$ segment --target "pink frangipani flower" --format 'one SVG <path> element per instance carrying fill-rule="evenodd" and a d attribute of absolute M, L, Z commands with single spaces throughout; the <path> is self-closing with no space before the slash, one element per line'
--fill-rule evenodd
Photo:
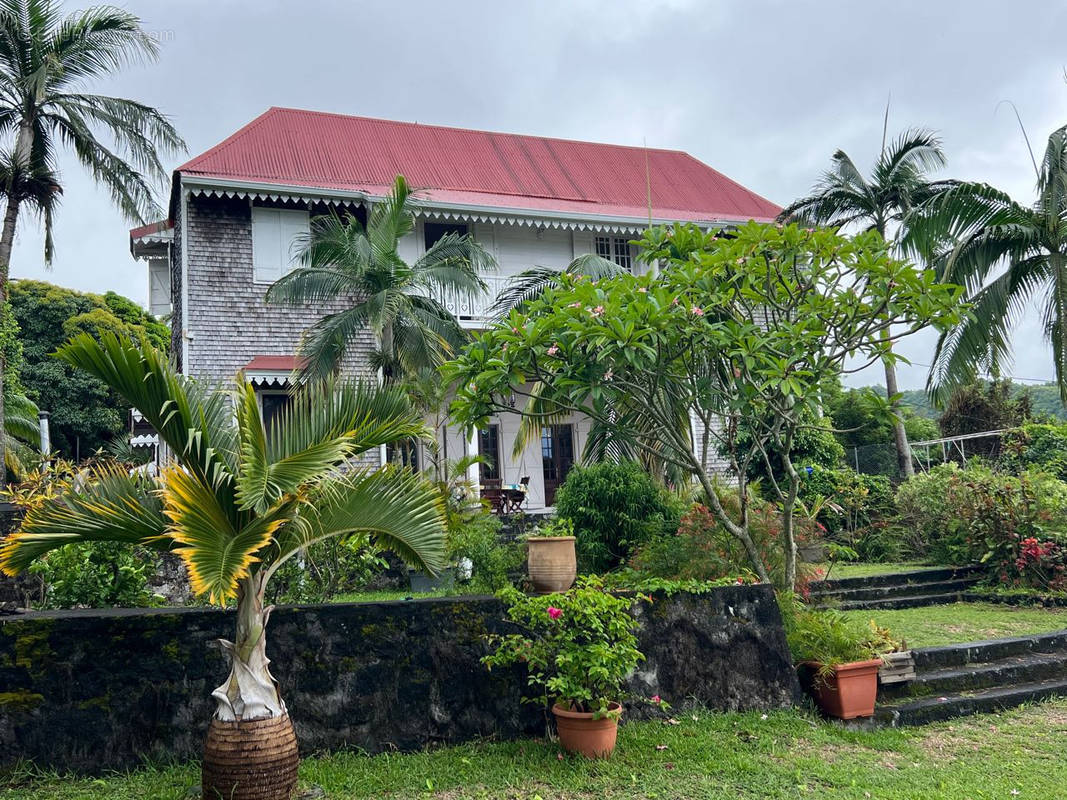
<path fill-rule="evenodd" d="M 547 355 L 552 356 L 556 355 L 559 351 L 559 348 L 557 344 L 554 344 L 547 349 Z"/>
<path fill-rule="evenodd" d="M 604 312 L 604 306 L 596 306 L 590 313 L 595 317 L 601 316 Z"/>
<path fill-rule="evenodd" d="M 698 306 L 693 306 L 690 310 L 691 313 L 696 316 L 701 317 L 704 315 L 704 311 Z"/>

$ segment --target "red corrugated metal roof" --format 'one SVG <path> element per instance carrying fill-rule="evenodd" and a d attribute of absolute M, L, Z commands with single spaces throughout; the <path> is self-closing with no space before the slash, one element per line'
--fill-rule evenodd
<path fill-rule="evenodd" d="M 302 367 L 305 359 L 292 355 L 256 355 L 242 369 L 251 372 L 289 372 L 294 371 Z"/>
<path fill-rule="evenodd" d="M 284 186 L 364 192 L 378 196 L 387 193 L 396 175 L 401 174 L 427 199 L 442 204 L 473 205 L 509 209 L 639 218 L 647 217 L 646 157 L 653 215 L 657 219 L 700 220 L 770 220 L 781 208 L 683 152 L 469 130 L 273 107 L 221 143 L 178 168 L 183 175 Z"/>

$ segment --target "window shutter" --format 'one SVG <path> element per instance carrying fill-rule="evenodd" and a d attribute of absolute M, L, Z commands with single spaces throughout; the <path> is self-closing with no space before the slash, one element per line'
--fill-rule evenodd
<path fill-rule="evenodd" d="M 279 267 L 280 271 L 279 278 L 299 266 L 297 255 L 298 246 L 297 242 L 298 238 L 309 233 L 309 215 L 307 211 L 299 210 L 280 210 L 281 247 Z"/>
<path fill-rule="evenodd" d="M 254 280 L 258 282 L 274 282 L 282 275 L 280 210 L 254 207 L 252 211 L 252 225 Z"/>

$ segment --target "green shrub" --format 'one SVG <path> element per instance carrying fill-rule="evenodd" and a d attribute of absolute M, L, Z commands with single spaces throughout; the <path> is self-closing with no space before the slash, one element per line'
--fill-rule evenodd
<path fill-rule="evenodd" d="M 54 551 L 39 560 L 29 570 L 45 581 L 45 608 L 65 608 L 140 607 L 152 604 L 153 598 L 148 589 L 147 583 L 156 566 L 156 555 L 141 548 L 134 548 L 118 543 L 93 542 L 69 545 Z"/>
<path fill-rule="evenodd" d="M 607 716 L 612 703 L 621 702 L 624 682 L 643 656 L 637 648 L 636 621 L 629 612 L 631 600 L 608 592 L 597 578 L 583 578 L 568 592 L 528 597 L 512 587 L 501 592 L 501 597 L 508 607 L 507 616 L 523 632 L 489 638 L 494 651 L 481 660 L 489 667 L 522 664 L 527 668 L 529 686 L 540 688 L 544 695 L 564 708 Z"/>
<path fill-rule="evenodd" d="M 378 550 L 370 544 L 365 536 L 331 539 L 313 545 L 306 550 L 302 557 L 294 557 L 283 563 L 268 585 L 272 603 L 321 603 L 330 601 L 339 594 L 356 592 L 366 587 L 368 583 L 386 567 L 387 563 Z"/>
<path fill-rule="evenodd" d="M 626 561 L 636 547 L 665 532 L 675 530 L 682 510 L 681 503 L 657 485 L 638 463 L 625 462 L 619 464 L 605 463 L 573 468 L 557 494 L 556 505 L 558 516 L 573 523 L 580 571 L 600 573 L 615 568 Z"/>
<path fill-rule="evenodd" d="M 893 524 L 896 517 L 896 504 L 893 488 L 888 476 L 859 473 L 847 468 L 831 469 L 815 465 L 804 477 L 798 498 L 810 509 L 818 508 L 816 520 L 826 535 L 833 541 L 853 549 L 861 560 L 877 562 L 898 561 L 910 556 L 913 545 L 901 527 Z"/>
<path fill-rule="evenodd" d="M 465 558 L 471 561 L 471 578 L 468 586 L 471 591 L 489 594 L 497 592 L 510 585 L 513 575 L 520 572 L 526 557 L 525 548 L 521 541 L 503 542 L 500 537 L 501 521 L 496 517 L 486 512 L 472 519 L 449 535 L 449 552 L 451 560 L 457 562 Z"/>
<path fill-rule="evenodd" d="M 681 519 L 675 533 L 659 535 L 637 548 L 630 562 L 630 567 L 643 576 L 668 579 L 714 581 L 726 578 L 755 578 L 751 573 L 751 560 L 740 541 L 726 531 L 706 506 L 695 503 Z M 781 538 L 782 522 L 778 507 L 753 495 L 749 500 L 749 532 L 775 586 L 784 587 L 785 561 Z M 819 537 L 809 521 L 797 515 L 794 519 L 798 546 Z M 733 518 L 739 516 L 738 498 L 732 490 L 724 490 L 719 493 L 719 501 Z M 802 563 L 798 565 L 798 584 L 802 587 L 811 579 L 810 566 Z"/>
<path fill-rule="evenodd" d="M 1007 432 L 1002 439 L 1001 467 L 1007 471 L 1018 473 L 1030 468 L 1038 468 L 1062 480 L 1067 480 L 1067 424 L 1027 424 Z"/>
<path fill-rule="evenodd" d="M 941 563 L 958 564 L 978 563 L 983 565 L 989 577 L 1004 585 L 1059 590 L 1067 581 L 1067 532 L 1065 528 L 1067 508 L 1067 484 L 1052 475 L 1029 469 L 1017 477 L 996 472 L 986 465 L 972 462 L 965 470 L 953 463 L 939 466 L 902 484 L 896 493 L 902 524 L 920 533 L 930 556 Z"/>

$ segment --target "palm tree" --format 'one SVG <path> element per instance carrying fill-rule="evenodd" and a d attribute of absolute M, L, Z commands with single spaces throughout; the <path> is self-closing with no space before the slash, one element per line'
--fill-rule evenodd
<path fill-rule="evenodd" d="M 365 228 L 356 218 L 335 212 L 312 219 L 309 234 L 296 244 L 302 265 L 272 285 L 267 293 L 267 302 L 285 304 L 323 303 L 340 299 L 349 301 L 346 309 L 325 316 L 306 333 L 300 349 L 305 361 L 303 376 L 317 381 L 337 372 L 349 344 L 368 325 L 378 340 L 372 363 L 388 382 L 416 373 L 420 368 L 437 368 L 467 340 L 457 320 L 437 298 L 445 293 L 474 298 L 487 291 L 481 273 L 495 268 L 495 259 L 472 236 L 455 233 L 446 234 L 410 265 L 398 253 L 399 240 L 414 230 L 413 193 L 402 176 L 397 176 L 390 196 L 373 206 Z"/>
<path fill-rule="evenodd" d="M 86 92 L 84 86 L 113 74 L 132 61 L 155 59 L 159 44 L 142 29 L 138 17 L 110 6 L 100 6 L 63 16 L 53 0 L 0 0 L 0 134 L 13 134 L 15 144 L 0 176 L 6 205 L 0 236 L 0 303 L 6 302 L 11 255 L 21 206 L 27 201 L 44 220 L 46 234 L 45 257 L 50 262 L 52 214 L 59 191 L 55 160 L 58 146 L 67 145 L 95 180 L 107 188 L 119 209 L 130 219 L 139 222 L 160 214 L 152 196 L 151 181 L 165 182 L 167 177 L 159 156 L 184 151 L 184 143 L 169 121 L 158 110 L 134 101 Z M 104 130 L 117 147 L 107 147 L 96 135 Z M 0 457 L 0 486 L 6 478 L 4 459 Z M 0 406 L 3 399 L 2 372 L 0 368 Z M 0 449 L 5 440 L 0 429 Z M 0 407 L 0 426 L 4 416 Z"/>
<path fill-rule="evenodd" d="M 536 266 L 517 274 L 509 280 L 507 287 L 497 295 L 492 311 L 497 319 L 503 319 L 513 310 L 536 298 L 549 288 L 559 286 L 561 278 L 565 276 L 575 277 L 580 276 L 596 280 L 614 277 L 628 271 L 611 260 L 595 254 L 584 254 L 577 257 L 562 269 L 548 267 Z"/>
<path fill-rule="evenodd" d="M 264 605 L 265 586 L 277 569 L 308 546 L 328 538 L 363 532 L 419 569 L 434 573 L 444 561 L 443 510 L 436 490 L 408 469 L 340 469 L 361 453 L 390 442 L 423 435 L 424 427 L 399 388 L 332 383 L 306 384 L 266 434 L 253 387 L 240 377 L 230 397 L 176 373 L 161 352 L 105 332 L 98 341 L 83 333 L 58 349 L 57 357 L 102 379 L 151 423 L 176 460 L 157 481 L 113 466 L 94 466 L 54 502 L 29 511 L 19 532 L 8 537 L 0 549 L 0 568 L 12 575 L 45 553 L 73 542 L 112 541 L 177 552 L 187 566 L 193 590 L 220 605 L 236 600 L 236 637 L 224 645 L 233 666 L 227 679 L 212 693 L 218 704 L 205 749 L 204 797 L 229 796 L 242 775 L 285 768 L 271 778 L 276 787 L 295 780 L 296 743 L 280 691 L 269 671 L 264 632 L 272 609 Z M 214 743 L 247 731 L 246 765 L 236 771 L 212 759 Z M 292 745 L 284 763 L 256 763 L 256 748 L 268 734 Z"/>
<path fill-rule="evenodd" d="M 10 394 L 3 405 L 4 421 L 4 454 L 7 470 L 19 478 L 23 476 L 40 445 L 39 410 L 35 403 L 24 395 L 18 393 Z"/>
<path fill-rule="evenodd" d="M 1010 355 L 1010 332 L 1033 298 L 1042 301 L 1044 335 L 1052 346 L 1055 373 L 1062 400 L 1067 403 L 1067 125 L 1051 132 L 1041 164 L 1034 163 L 1037 180 L 1037 199 L 1030 205 L 1021 204 L 1003 192 L 982 183 L 962 183 L 934 200 L 913 222 L 909 244 L 938 268 L 944 280 L 966 286 L 972 307 L 970 318 L 940 338 L 929 380 L 929 388 L 936 397 L 946 398 L 951 389 L 967 383 L 983 371 L 995 373 Z"/>
<path fill-rule="evenodd" d="M 929 181 L 929 172 L 944 167 L 945 159 L 940 140 L 934 133 L 924 130 L 907 130 L 887 146 L 884 132 L 881 152 L 869 177 L 864 176 L 855 163 L 842 149 L 834 152 L 831 168 L 824 173 L 810 195 L 798 200 L 782 211 L 779 220 L 798 221 L 814 225 L 861 226 L 864 231 L 875 230 L 885 239 L 892 229 L 906 226 L 908 216 L 912 211 L 955 185 L 955 181 Z M 886 390 L 895 415 L 893 428 L 899 468 L 904 477 L 913 476 L 914 470 L 902 415 L 899 407 L 896 370 L 891 358 L 884 361 Z"/>

